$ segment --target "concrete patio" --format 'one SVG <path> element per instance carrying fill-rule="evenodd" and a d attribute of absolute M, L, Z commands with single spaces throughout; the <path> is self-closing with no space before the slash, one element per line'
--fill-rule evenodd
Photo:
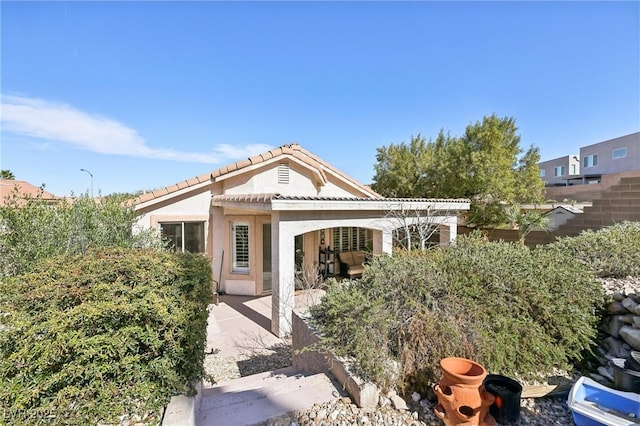
<path fill-rule="evenodd" d="M 269 420 L 285 417 L 289 414 L 312 407 L 316 403 L 323 403 L 345 395 L 333 378 L 325 374 L 311 374 L 288 368 L 268 371 L 223 381 L 213 384 L 205 381 L 196 398 L 177 397 L 167 409 L 163 425 L 243 426 L 261 424 L 268 424 Z M 289 340 L 276 337 L 271 331 L 271 296 L 256 297 L 221 295 L 218 305 L 210 305 L 207 334 L 207 354 L 216 359 L 234 359 L 263 353 L 270 348 L 291 344 Z M 319 302 L 323 292 L 319 290 L 306 290 L 295 293 L 295 308 L 306 307 Z M 242 368 L 238 366 L 239 375 L 243 375 Z"/>
<path fill-rule="evenodd" d="M 267 348 L 286 343 L 290 343 L 288 338 L 277 338 L 271 331 L 272 296 L 268 295 L 259 297 L 247 296 L 221 295 L 218 304 L 209 306 L 206 352 L 216 351 L 219 356 L 232 356 L 244 354 L 248 351 Z M 325 291 L 319 290 L 303 290 L 295 292 L 295 308 L 307 307 L 318 303 Z"/>

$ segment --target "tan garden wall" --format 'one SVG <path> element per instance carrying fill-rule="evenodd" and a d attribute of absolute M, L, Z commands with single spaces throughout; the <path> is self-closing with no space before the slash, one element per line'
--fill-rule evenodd
<path fill-rule="evenodd" d="M 551 187 L 545 188 L 545 199 L 550 199 L 560 201 L 566 199 L 570 199 L 578 201 L 592 201 L 601 198 L 602 193 L 607 190 L 612 186 L 618 184 L 621 178 L 626 177 L 633 177 L 640 176 L 640 170 L 604 175 L 603 175 L 599 184 L 591 184 L 567 186 Z"/>

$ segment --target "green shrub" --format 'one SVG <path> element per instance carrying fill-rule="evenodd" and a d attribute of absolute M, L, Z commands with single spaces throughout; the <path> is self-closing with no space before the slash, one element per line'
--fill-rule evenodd
<path fill-rule="evenodd" d="M 57 255 L 86 253 L 89 248 L 116 246 L 125 247 L 154 247 L 158 249 L 164 248 L 165 244 L 156 230 L 137 230 L 135 234 L 132 229 L 139 215 L 131 204 L 126 204 L 124 197 L 103 197 L 98 200 L 84 196 L 52 202 L 43 200 L 39 197 L 20 197 L 16 192 L 6 199 L 6 204 L 0 206 L 0 277 L 14 275 L 29 271 L 39 260 Z"/>
<path fill-rule="evenodd" d="M 422 390 L 440 378 L 438 361 L 444 357 L 459 356 L 477 360 L 491 372 L 510 375 L 536 376 L 551 372 L 554 367 L 566 367 L 581 357 L 582 351 L 589 348 L 596 334 L 597 315 L 595 307 L 602 301 L 602 290 L 588 269 L 564 252 L 553 246 L 532 249 L 513 243 L 487 243 L 477 236 L 459 237 L 456 246 L 424 253 L 396 253 L 393 258 L 385 256 L 377 257 L 367 269 L 361 280 L 329 289 L 321 304 L 312 310 L 313 319 L 324 337 L 324 343 L 340 355 L 354 358 L 359 374 L 381 385 Z M 391 360 L 400 363 L 400 374 L 396 378 L 388 370 Z"/>
<path fill-rule="evenodd" d="M 640 222 L 621 222 L 612 226 L 596 231 L 588 230 L 575 237 L 564 237 L 553 244 L 561 250 L 565 250 L 588 266 L 600 277 L 613 277 L 640 276 Z"/>
<path fill-rule="evenodd" d="M 82 255 L 68 255 L 46 259 L 35 266 L 32 272 L 0 280 L 0 310 L 3 314 L 0 332 L 0 424 L 95 424 L 99 421 L 116 422 L 119 415 L 135 414 L 152 424 L 158 424 L 160 409 L 173 395 L 188 390 L 190 381 L 202 377 L 207 314 L 206 309 L 211 296 L 211 272 L 209 262 L 202 255 L 161 253 L 155 251 L 114 248 Z"/>

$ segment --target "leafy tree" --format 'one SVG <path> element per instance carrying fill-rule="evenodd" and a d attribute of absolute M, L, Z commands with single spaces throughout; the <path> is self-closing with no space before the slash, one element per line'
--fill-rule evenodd
<path fill-rule="evenodd" d="M 22 197 L 15 191 L 0 208 L 0 277 L 18 274 L 29 271 L 36 262 L 41 259 L 63 254 L 85 253 L 89 247 L 106 247 L 110 246 L 129 247 L 147 247 L 163 248 L 164 244 L 155 230 L 132 232 L 137 215 L 132 206 L 122 202 L 118 197 L 107 197 L 96 201 L 87 195 L 70 199 L 61 199 L 53 202 L 42 199 L 42 192 L 36 197 Z"/>
<path fill-rule="evenodd" d="M 388 147 L 377 148 L 376 158 L 378 163 L 374 166 L 376 171 L 376 182 L 373 190 L 379 190 L 386 195 L 392 197 L 413 197 L 418 192 L 424 191 L 425 180 L 428 166 L 431 162 L 432 148 L 420 134 L 411 138 L 410 144 L 392 144 Z"/>
<path fill-rule="evenodd" d="M 538 164 L 540 161 L 540 155 L 539 148 L 532 145 L 520 159 L 516 171 L 519 184 L 516 188 L 516 200 L 521 203 L 534 203 L 544 201 L 544 182 L 540 177 Z"/>
<path fill-rule="evenodd" d="M 373 189 L 386 196 L 407 197 L 468 198 L 472 201 L 468 222 L 478 226 L 490 226 L 505 222 L 505 204 L 542 201 L 543 183 L 539 176 L 537 163 L 540 159 L 538 149 L 533 146 L 521 156 L 520 139 L 514 118 L 500 118 L 494 114 L 468 126 L 462 138 L 453 137 L 441 131 L 435 141 L 425 142 L 423 137 L 413 138 L 409 145 L 401 144 L 378 148 Z"/>
<path fill-rule="evenodd" d="M 9 180 L 15 180 L 15 176 L 14 175 L 11 171 L 7 169 L 2 169 L 4 170 L 0 170 L 0 179 Z"/>

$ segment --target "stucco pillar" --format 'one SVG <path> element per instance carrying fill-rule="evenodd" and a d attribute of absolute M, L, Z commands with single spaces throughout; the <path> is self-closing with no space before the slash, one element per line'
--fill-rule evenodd
<path fill-rule="evenodd" d="M 292 313 L 295 301 L 295 279 L 294 226 L 291 222 L 281 221 L 280 212 L 273 212 L 271 224 L 272 228 L 272 307 L 271 330 L 276 336 L 281 337 L 291 333 L 292 327 Z"/>
<path fill-rule="evenodd" d="M 392 255 L 393 242 L 393 229 L 389 228 L 382 231 L 382 253 L 385 253 L 389 255 Z"/>
<path fill-rule="evenodd" d="M 457 236 L 457 217 L 448 217 L 443 224 L 439 226 L 440 238 L 440 242 L 439 240 L 441 246 L 447 246 L 453 243 Z"/>
<path fill-rule="evenodd" d="M 210 213 L 211 233 L 209 236 L 209 241 L 212 247 L 212 271 L 214 280 L 218 281 L 218 291 L 225 290 L 224 277 L 223 270 L 224 272 L 223 256 L 225 244 L 224 243 L 224 224 L 223 207 L 211 207 Z M 230 253 L 225 253 L 226 255 L 230 255 Z"/>

